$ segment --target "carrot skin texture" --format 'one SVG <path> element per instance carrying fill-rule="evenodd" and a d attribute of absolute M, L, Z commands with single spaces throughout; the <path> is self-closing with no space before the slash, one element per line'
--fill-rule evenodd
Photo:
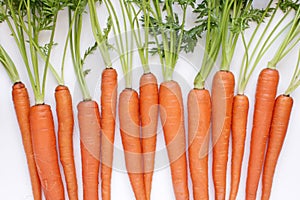
<path fill-rule="evenodd" d="M 130 181 L 136 200 L 145 200 L 146 198 L 143 173 L 143 163 L 142 150 L 140 138 L 140 132 L 139 109 L 139 102 L 138 95 L 136 91 L 131 89 L 124 89 L 121 93 L 119 97 L 119 111 L 120 129 L 122 141 L 125 157 L 125 162 Z"/>
<path fill-rule="evenodd" d="M 65 200 L 64 192 L 64 188 L 60 172 L 58 161 L 58 156 L 56 146 L 56 138 L 55 134 L 53 118 L 50 106 L 45 104 L 41 105 L 35 105 L 30 108 L 30 124 L 32 136 L 32 142 L 34 154 L 39 176 L 44 193 L 47 200 Z"/>
<path fill-rule="evenodd" d="M 106 68 L 102 73 L 101 86 L 101 128 L 102 132 L 101 139 L 101 182 L 102 196 L 102 200 L 111 200 L 111 179 L 113 160 L 113 155 L 115 132 L 116 105 L 117 99 L 117 73 L 115 69 L 110 68 Z"/>
<path fill-rule="evenodd" d="M 150 200 L 152 180 L 154 168 L 155 156 L 157 136 L 158 112 L 158 89 L 157 80 L 155 76 L 151 73 L 147 73 L 142 76 L 140 80 L 140 112 L 142 131 L 142 146 L 144 169 L 144 179 L 145 183 L 146 199 Z"/>
<path fill-rule="evenodd" d="M 210 95 L 208 90 L 202 89 L 194 89 L 189 92 L 188 98 L 188 117 L 189 145 L 189 164 L 190 170 L 193 186 L 193 196 L 195 200 L 209 200 L 208 171 L 208 158 L 209 136 L 210 129 L 211 111 L 211 100 Z"/>
<path fill-rule="evenodd" d="M 228 152 L 230 132 L 231 127 L 232 113 L 232 109 L 234 90 L 234 86 L 235 82 L 234 80 L 234 76 L 231 72 L 227 71 L 218 71 L 215 75 L 213 80 L 212 93 L 212 127 L 213 151 L 213 178 L 215 190 L 215 200 L 225 200 L 226 192 L 226 177 L 228 157 Z"/>
<path fill-rule="evenodd" d="M 99 183 L 98 179 L 99 175 L 100 157 L 100 134 L 101 130 L 100 125 L 100 115 L 98 106 L 97 102 L 93 101 L 82 101 L 77 105 L 78 111 L 78 120 L 80 132 L 80 140 L 81 152 L 82 168 L 83 190 L 83 200 L 99 200 L 98 191 L 98 187 Z"/>
<path fill-rule="evenodd" d="M 293 105 L 293 99 L 288 96 L 280 95 L 282 96 L 277 97 L 275 104 L 274 109 L 271 127 L 270 134 L 264 167 L 262 183 L 262 200 L 269 200 L 271 192 L 273 179 L 276 167 L 281 150 L 285 139 L 288 127 L 290 117 Z"/>
<path fill-rule="evenodd" d="M 32 135 L 31 135 L 29 118 L 30 112 L 30 105 L 28 93 L 26 88 L 24 84 L 20 82 L 13 84 L 12 91 L 12 96 L 15 110 L 20 130 L 25 153 L 27 161 L 28 168 L 30 176 L 31 184 L 32 188 L 33 196 L 35 200 L 41 200 L 42 198 L 41 184 L 39 178 L 37 169 L 34 157 L 34 154 L 32 144 Z"/>
<path fill-rule="evenodd" d="M 250 155 L 248 165 L 248 171 L 246 187 L 246 200 L 255 200 L 258 186 L 261 174 L 265 156 L 265 152 L 271 124 L 273 110 L 277 89 L 279 78 L 279 74 L 277 70 L 273 69 L 263 69 L 260 74 L 258 79 L 255 100 L 255 104 L 253 120 L 253 125 L 251 138 Z"/>
<path fill-rule="evenodd" d="M 236 95 L 234 98 L 233 104 L 232 119 L 232 149 L 231 172 L 231 181 L 230 200 L 235 200 L 237 196 L 240 182 L 241 171 L 244 154 L 245 141 L 246 137 L 247 129 L 247 125 L 249 106 L 249 100 L 247 96 L 245 95 Z"/>
<path fill-rule="evenodd" d="M 172 179 L 173 186 L 176 200 L 185 200 L 189 199 L 189 195 L 187 179 L 187 171 L 186 148 L 186 142 L 184 124 L 184 117 L 182 97 L 181 89 L 178 83 L 174 81 L 168 81 L 161 83 L 159 90 L 159 96 L 160 114 L 162 126 L 163 126 L 164 136 L 168 154 L 170 164 Z"/>
<path fill-rule="evenodd" d="M 60 160 L 63 167 L 67 186 L 68 196 L 70 200 L 78 200 L 78 188 L 76 175 L 76 171 L 74 159 L 73 144 L 73 139 L 74 119 L 72 101 L 71 95 L 69 89 L 65 86 L 60 85 L 55 88 L 56 110 L 58 121 L 58 141 L 60 156 Z"/>

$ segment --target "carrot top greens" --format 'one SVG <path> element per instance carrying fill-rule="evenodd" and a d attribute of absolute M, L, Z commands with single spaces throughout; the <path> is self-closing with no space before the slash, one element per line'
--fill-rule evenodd
<path fill-rule="evenodd" d="M 46 79 L 47 72 L 49 65 L 49 60 L 51 51 L 54 44 L 53 40 L 55 31 L 58 13 L 64 6 L 65 2 L 61 1 L 49 0 L 38 1 L 30 0 L 4 0 L 0 2 L 0 19 L 6 21 L 11 31 L 19 50 L 25 64 L 35 97 L 36 104 L 43 104 L 44 102 Z M 46 61 L 43 69 L 42 78 L 40 76 L 39 72 L 40 70 L 38 58 L 38 49 L 42 49 L 42 50 L 46 56 Z M 49 42 L 41 46 L 39 43 L 39 37 L 40 33 L 45 31 L 50 32 L 51 34 Z M 27 42 L 29 45 L 29 51 L 27 48 Z"/>
<path fill-rule="evenodd" d="M 299 69 L 300 65 L 300 51 L 299 49 L 298 58 L 298 59 L 295 70 L 294 69 L 294 73 L 290 83 L 286 91 L 285 90 L 285 95 L 289 95 L 297 89 L 300 85 L 300 67 Z"/>
<path fill-rule="evenodd" d="M 185 29 L 187 9 L 195 6 L 195 0 L 167 0 L 163 1 L 157 0 L 153 0 L 153 9 L 149 8 L 151 12 L 150 21 L 150 33 L 154 36 L 155 40 L 156 47 L 151 50 L 151 53 L 155 54 L 156 53 L 159 55 L 163 73 L 164 79 L 166 81 L 172 80 L 173 73 L 178 60 L 180 51 L 183 50 L 186 52 L 189 52 L 193 50 L 195 46 L 195 42 L 194 38 L 189 35 L 190 31 Z M 182 12 L 182 17 L 180 20 L 178 14 L 174 10 L 175 6 L 178 6 Z"/>
<path fill-rule="evenodd" d="M 111 19 L 110 17 L 108 18 L 107 27 L 103 29 L 100 24 L 98 18 L 96 7 L 96 4 L 97 0 L 88 0 L 88 4 L 90 13 L 90 19 L 92 26 L 92 30 L 96 41 L 105 64 L 107 68 L 108 68 L 112 67 L 112 63 L 111 58 L 109 52 L 110 45 L 108 43 L 108 35 L 111 29 L 112 24 L 111 23 Z M 102 2 L 101 0 L 100 3 Z"/>
<path fill-rule="evenodd" d="M 287 0 L 289 1 L 279 1 L 274 9 L 270 6 L 274 1 L 270 1 L 263 14 L 261 19 L 258 23 L 252 34 L 248 43 L 244 39 L 243 42 L 246 51 L 244 55 L 238 83 L 238 93 L 243 94 L 250 78 L 258 64 L 262 58 L 276 40 L 288 29 L 290 28 L 290 31 L 289 32 L 293 31 L 294 32 L 289 39 L 285 39 L 285 41 L 289 40 L 289 42 L 283 42 L 281 45 L 281 49 L 287 47 L 291 41 L 292 43 L 289 48 L 283 53 L 278 52 L 284 56 L 296 45 L 299 40 L 294 40 L 299 32 L 299 26 L 298 29 L 298 33 L 297 33 L 294 21 L 297 20 L 297 15 L 293 19 L 286 22 L 286 18 L 290 15 L 293 10 L 297 9 L 297 3 Z M 257 35 L 260 27 L 266 17 L 270 17 L 270 18 L 255 44 L 253 43 L 254 39 Z M 281 9 L 285 14 L 277 21 L 275 26 L 271 30 L 269 34 L 268 31 L 276 16 Z M 270 64 L 275 61 L 277 63 L 279 61 L 277 56 L 275 56 L 273 60 Z M 252 53 L 249 55 L 249 49 L 253 47 Z M 291 26 L 295 28 L 291 28 Z M 275 57 L 277 57 L 276 61 Z M 299 21 L 299 15 L 298 18 Z"/>
<path fill-rule="evenodd" d="M 15 65 L 11 58 L 2 46 L 1 44 L 0 46 L 0 62 L 1 62 L 9 77 L 12 82 L 15 83 L 20 81 L 19 75 Z"/>

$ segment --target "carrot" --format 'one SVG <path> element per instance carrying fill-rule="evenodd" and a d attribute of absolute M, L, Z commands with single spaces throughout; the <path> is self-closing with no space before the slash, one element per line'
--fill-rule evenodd
<path fill-rule="evenodd" d="M 244 153 L 244 149 L 246 136 L 247 122 L 248 118 L 249 102 L 248 97 L 245 95 L 240 95 L 240 94 L 235 96 L 233 101 L 232 120 L 232 149 L 231 172 L 231 183 L 230 200 L 235 200 L 238 192 L 240 180 L 242 164 Z"/>
<path fill-rule="evenodd" d="M 266 68 L 262 70 L 260 74 L 258 79 L 255 100 L 255 107 L 254 112 L 252 134 L 251 138 L 250 155 L 249 159 L 247 180 L 246 187 L 246 200 L 256 199 L 256 194 L 261 174 L 265 153 L 267 140 L 269 136 L 269 132 L 272 118 L 272 114 L 276 95 L 279 78 L 279 72 L 275 69 Z"/>
<path fill-rule="evenodd" d="M 213 177 L 215 188 L 215 199 L 225 199 L 226 191 L 226 176 L 228 157 L 228 149 L 230 133 L 232 110 L 233 97 L 234 89 L 234 75 L 229 71 L 218 71 L 215 75 L 213 80 L 212 93 L 212 122 L 213 148 Z"/>
<path fill-rule="evenodd" d="M 273 178 L 278 159 L 282 148 L 287 131 L 290 117 L 293 104 L 293 99 L 289 96 L 281 95 L 277 97 L 274 107 L 274 111 L 271 126 L 270 134 L 267 151 L 264 166 L 262 182 L 262 195 L 261 199 L 266 200 L 270 199 L 271 190 L 272 186 Z"/>
<path fill-rule="evenodd" d="M 156 77 L 151 73 L 147 73 L 142 76 L 140 80 L 140 111 L 142 130 L 142 148 L 144 168 L 144 178 L 146 194 L 146 200 L 150 200 L 151 192 L 152 179 L 153 175 L 156 145 L 157 128 L 158 116 L 158 89 Z"/>
<path fill-rule="evenodd" d="M 187 179 L 186 147 L 185 141 L 184 118 L 183 108 L 182 95 L 180 87 L 178 83 L 174 81 L 165 81 L 160 85 L 159 94 L 159 104 L 161 108 L 160 115 L 164 133 L 165 141 L 167 149 L 171 170 L 172 179 L 175 196 L 176 200 L 184 200 L 189 199 L 189 195 Z"/>
<path fill-rule="evenodd" d="M 209 91 L 205 89 L 194 89 L 189 92 L 188 98 L 188 120 L 189 128 L 188 126 L 189 138 L 189 164 L 190 170 L 193 186 L 193 196 L 195 200 L 205 200 L 209 199 L 208 184 L 208 157 L 209 137 L 211 114 L 211 101 Z"/>
<path fill-rule="evenodd" d="M 25 86 L 22 82 L 18 82 L 13 85 L 12 90 L 12 94 L 14 105 L 19 126 L 22 137 L 23 144 L 26 157 L 30 176 L 33 194 L 34 199 L 37 200 L 41 200 L 42 198 L 41 185 L 38 174 L 35 161 L 34 159 L 34 155 L 33 151 L 30 128 L 29 116 L 30 110 L 30 105 L 29 98 L 27 90 Z"/>
<path fill-rule="evenodd" d="M 124 151 L 125 157 L 126 166 L 131 184 L 136 198 L 138 200 L 145 200 L 146 198 L 145 188 L 144 186 L 143 169 L 142 150 L 140 138 L 139 109 L 139 101 L 137 92 L 132 89 L 124 89 L 121 93 L 119 97 L 119 111 L 120 129 Z"/>
<path fill-rule="evenodd" d="M 91 101 L 83 101 L 79 103 L 77 107 L 78 109 L 78 120 L 80 132 L 80 139 L 82 166 L 83 191 L 83 200 L 99 200 L 98 193 L 98 188 L 99 180 L 98 182 L 100 159 L 100 117 L 99 110 L 97 102 L 89 100 Z"/>
<path fill-rule="evenodd" d="M 54 126 L 53 118 L 50 106 L 45 104 L 38 104 L 30 108 L 30 124 L 32 136 L 32 143 L 34 155 L 39 176 L 41 183 L 46 199 L 65 200 L 64 191 L 64 187 L 62 181 L 59 167 L 58 162 L 58 156 L 56 148 L 56 142 Z"/>
<path fill-rule="evenodd" d="M 78 190 L 76 174 L 76 170 L 74 161 L 73 142 L 73 136 L 74 120 L 73 113 L 72 100 L 70 92 L 67 86 L 60 85 L 55 88 L 56 109 L 58 121 L 58 141 L 60 156 L 60 160 L 62 164 L 64 171 L 67 187 L 68 195 L 70 200 L 78 200 Z"/>
<path fill-rule="evenodd" d="M 113 157 L 114 140 L 115 132 L 115 119 L 116 115 L 117 87 L 117 73 L 115 69 L 110 68 L 106 68 L 102 74 L 101 89 L 101 126 L 102 130 L 101 141 L 101 164 L 102 198 L 104 200 L 111 200 L 111 180 Z"/>

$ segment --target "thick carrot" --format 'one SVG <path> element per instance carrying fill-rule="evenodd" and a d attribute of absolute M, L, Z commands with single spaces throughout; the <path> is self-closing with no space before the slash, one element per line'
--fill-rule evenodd
<path fill-rule="evenodd" d="M 126 167 L 136 200 L 145 200 L 146 196 L 144 183 L 143 170 L 142 150 L 140 138 L 139 108 L 139 102 L 138 95 L 136 91 L 131 89 L 124 89 L 121 93 L 119 99 L 119 111 L 120 129 L 122 141 L 125 157 Z"/>
<path fill-rule="evenodd" d="M 258 186 L 262 170 L 265 154 L 266 146 L 270 128 L 277 89 L 279 78 L 279 74 L 277 70 L 273 69 L 267 68 L 262 70 L 259 76 L 257 84 L 255 100 L 255 104 L 253 120 L 252 136 L 251 137 L 250 155 L 248 165 L 248 171 L 246 187 L 246 200 L 255 200 Z"/>
<path fill-rule="evenodd" d="M 165 81 L 160 85 L 159 94 L 159 100 L 161 121 L 163 128 L 164 134 L 171 170 L 172 179 L 175 196 L 176 200 L 185 200 L 189 199 L 189 195 L 187 179 L 187 172 L 186 149 L 186 142 L 184 126 L 184 117 L 182 97 L 181 89 L 178 83 L 174 81 Z"/>
<path fill-rule="evenodd" d="M 289 96 L 282 95 L 277 98 L 274 107 L 274 111 L 272 121 L 268 146 L 264 166 L 263 176 L 262 181 L 262 195 L 261 200 L 269 200 L 270 198 L 271 191 L 273 179 L 274 174 L 277 163 L 284 141 L 287 131 L 290 117 L 293 104 L 293 99 Z"/>
<path fill-rule="evenodd" d="M 79 103 L 77 107 L 78 109 L 78 120 L 80 132 L 80 136 L 81 156 L 82 164 L 83 198 L 85 200 L 99 200 L 98 191 L 98 187 L 99 183 L 98 179 L 99 175 L 100 157 L 100 130 L 101 132 L 100 123 L 100 115 L 98 106 L 97 102 L 89 100 L 91 101 L 83 101 Z"/>
<path fill-rule="evenodd" d="M 34 156 L 32 144 L 32 138 L 30 130 L 29 113 L 30 115 L 30 105 L 28 93 L 26 88 L 24 84 L 20 82 L 18 82 L 13 85 L 12 90 L 12 94 L 14 105 L 15 110 L 19 126 L 22 138 L 25 153 L 27 161 L 31 182 L 34 200 L 41 200 L 42 198 L 41 186 L 36 165 L 34 158 Z"/>
<path fill-rule="evenodd" d="M 142 76 L 140 80 L 140 111 L 142 130 L 142 150 L 143 154 L 144 174 L 145 187 L 146 195 L 146 200 L 150 200 L 151 192 L 152 179 L 153 175 L 156 145 L 157 132 L 158 114 L 158 89 L 157 80 L 155 76 L 151 73 L 147 73 Z"/>
<path fill-rule="evenodd" d="M 193 195 L 195 200 L 209 200 L 208 185 L 208 157 L 209 137 L 211 114 L 211 100 L 210 95 L 208 90 L 202 89 L 192 89 L 188 96 L 188 116 L 189 148 L 189 164 L 190 170 L 193 186 Z"/>
<path fill-rule="evenodd" d="M 68 87 L 62 85 L 58 85 L 55 90 L 56 108 L 58 123 L 58 139 L 60 158 L 64 171 L 66 182 L 68 194 L 70 200 L 78 200 L 78 190 L 76 174 L 76 170 L 74 161 L 73 144 L 73 137 L 74 121 L 72 101 L 71 95 Z"/>
<path fill-rule="evenodd" d="M 235 82 L 234 79 L 234 75 L 229 71 L 218 71 L 215 75 L 213 80 L 212 93 L 212 123 L 213 149 L 213 178 L 215 189 L 215 200 L 224 200 L 226 195 L 226 177 L 228 157 L 228 151 L 230 132 L 231 125 L 233 97 L 234 91 L 234 86 Z"/>
<path fill-rule="evenodd" d="M 41 104 L 30 107 L 30 124 L 32 136 L 32 143 L 36 164 L 38 171 L 39 176 L 44 193 L 47 200 L 65 200 L 64 191 L 64 187 L 62 181 L 59 167 L 58 162 L 58 156 L 56 148 L 56 140 L 54 126 L 53 118 L 50 106 L 45 104 Z"/>
<path fill-rule="evenodd" d="M 102 130 L 101 143 L 101 163 L 102 199 L 105 200 L 111 200 L 111 180 L 113 157 L 114 140 L 115 132 L 115 122 L 116 112 L 117 90 L 117 73 L 115 69 L 110 68 L 106 68 L 102 74 L 101 89 L 101 126 Z"/>
<path fill-rule="evenodd" d="M 232 115 L 232 149 L 231 172 L 231 181 L 230 200 L 235 200 L 238 193 L 239 186 L 241 173 L 242 163 L 244 155 L 244 149 L 246 136 L 247 122 L 248 118 L 249 102 L 248 97 L 245 95 L 239 95 L 241 94 L 234 96 Z"/>

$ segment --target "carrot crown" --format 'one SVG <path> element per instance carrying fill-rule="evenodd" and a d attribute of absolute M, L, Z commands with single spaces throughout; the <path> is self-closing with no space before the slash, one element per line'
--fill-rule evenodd
<path fill-rule="evenodd" d="M 46 79 L 47 72 L 49 65 L 49 60 L 51 51 L 54 44 L 53 40 L 55 31 L 58 12 L 64 7 L 64 2 L 60 1 L 42 1 L 22 0 L 18 1 L 9 0 L 0 2 L 2 5 L 0 9 L 1 16 L 5 16 L 5 19 L 11 31 L 19 50 L 25 64 L 35 97 L 36 104 L 40 104 L 44 103 Z M 39 34 L 44 31 L 50 31 L 51 33 L 50 41 L 43 46 L 39 45 Z M 38 51 L 43 51 L 45 56 L 45 64 L 42 77 L 40 79 L 38 56 Z M 29 50 L 27 50 L 27 39 L 29 46 Z"/>

